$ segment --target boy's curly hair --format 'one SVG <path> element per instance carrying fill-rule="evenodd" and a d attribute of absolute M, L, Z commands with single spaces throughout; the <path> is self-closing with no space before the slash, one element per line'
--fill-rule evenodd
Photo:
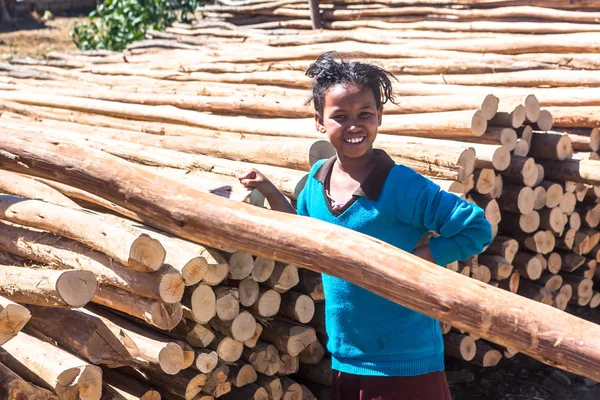
<path fill-rule="evenodd" d="M 308 105 L 312 101 L 318 115 L 322 116 L 324 107 L 325 95 L 330 88 L 336 85 L 345 84 L 363 85 L 369 87 L 373 92 L 376 102 L 377 107 L 379 108 L 388 101 L 397 104 L 393 96 L 392 82 L 391 78 L 396 79 L 393 74 L 378 66 L 373 64 L 359 61 L 346 61 L 338 52 L 332 51 L 320 55 L 316 61 L 310 65 L 306 71 L 306 75 L 312 78 L 312 93 L 307 103 Z"/>

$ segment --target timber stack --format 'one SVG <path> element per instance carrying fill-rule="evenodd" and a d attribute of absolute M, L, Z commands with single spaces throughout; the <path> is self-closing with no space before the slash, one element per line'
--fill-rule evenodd
<path fill-rule="evenodd" d="M 57 171 L 75 149 L 89 155 L 89 168 L 136 168 L 137 175 L 120 174 L 94 194 L 82 180 L 65 181 L 52 167 L 41 174 L 34 165 L 0 163 L 0 372 L 9 377 L 0 388 L 12 397 L 106 399 L 214 398 L 241 399 L 325 399 L 332 373 L 325 348 L 324 297 L 319 273 L 251 251 L 235 239 L 240 233 L 233 225 L 222 239 L 206 246 L 158 218 L 113 197 L 112 190 L 129 178 L 130 190 L 121 192 L 126 200 L 142 194 L 148 197 L 147 210 L 161 204 L 153 192 L 136 189 L 154 182 L 168 182 L 257 207 L 268 207 L 260 193 L 240 187 L 236 177 L 253 167 L 263 171 L 294 204 L 311 165 L 334 154 L 329 144 L 315 131 L 311 108 L 304 104 L 310 83 L 302 72 L 322 52 L 333 49 L 347 55 L 365 46 L 362 57 L 379 62 L 398 76 L 394 87 L 398 104 L 387 104 L 376 147 L 383 148 L 397 161 L 429 177 L 441 187 L 481 206 L 494 228 L 494 242 L 479 256 L 446 266 L 450 270 L 565 312 L 599 305 L 600 261 L 600 131 L 600 87 L 596 16 L 594 2 L 546 2 L 536 7 L 522 7 L 519 1 L 468 2 L 461 8 L 440 6 L 407 7 L 401 2 L 321 4 L 324 32 L 311 32 L 305 3 L 288 1 L 211 6 L 198 10 L 207 18 L 193 25 L 181 25 L 148 35 L 148 40 L 133 45 L 126 53 L 49 54 L 47 61 L 14 58 L 0 67 L 0 161 L 16 152 L 7 143 L 16 139 L 23 149 L 46 142 Z M 477 328 L 442 322 L 447 355 L 490 367 L 520 350 L 483 339 Z M 176 212 L 168 217 L 184 230 L 186 224 Z M 551 9 L 574 5 L 583 11 Z"/>

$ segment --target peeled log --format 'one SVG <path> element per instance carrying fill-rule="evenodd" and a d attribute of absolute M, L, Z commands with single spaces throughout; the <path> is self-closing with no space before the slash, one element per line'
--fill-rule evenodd
<path fill-rule="evenodd" d="M 0 347 L 9 340 L 16 336 L 30 319 L 31 315 L 30 311 L 25 307 L 10 300 L 4 297 L 0 296 Z"/>
<path fill-rule="evenodd" d="M 77 186 L 133 210 L 157 227 L 178 235 L 211 246 L 222 245 L 288 262 L 338 276 L 392 300 L 497 343 L 593 379 L 600 380 L 600 327 L 554 309 L 549 309 L 438 267 L 383 243 L 376 243 L 364 236 L 326 223 L 290 215 L 279 215 L 275 219 L 272 212 L 240 203 L 235 203 L 166 181 L 148 186 L 147 172 L 107 155 L 74 145 L 42 140 L 12 131 L 2 130 L 0 134 L 3 152 L 0 161 L 1 168 L 71 183 L 77 182 Z M 495 329 L 482 329 L 476 315 L 492 316 L 487 325 Z M 137 175 L 135 192 L 128 190 L 131 181 L 121 178 L 127 175 Z M 536 332 L 557 332 L 553 335 L 531 336 L 533 326 Z M 553 346 L 558 336 L 569 339 L 562 341 L 561 346 Z M 404 291 L 396 290 L 398 281 L 403 283 Z M 400 271 L 396 268 L 399 258 L 404 266 Z M 180 200 L 187 197 L 195 199 L 193 203 Z M 455 287 L 465 287 L 464 296 Z M 514 324 L 515 318 L 528 324 Z M 486 303 L 472 300 L 486 298 Z M 454 293 L 450 296 L 439 297 L 444 293 Z M 315 253 L 306 249 L 323 249 Z M 156 207 L 149 197 L 162 206 Z M 125 202 L 123 192 L 130 195 Z M 200 208 L 195 206 L 199 201 L 204 205 Z M 113 169 L 103 168 L 111 163 Z M 279 236 L 272 232 L 286 232 Z M 226 217 L 228 225 L 221 224 Z M 349 239 L 354 245 L 347 247 Z M 527 307 L 516 308 L 519 303 Z M 344 271 L 337 270 L 341 264 Z M 48 158 L 58 153 L 59 157 Z M 453 311 L 457 306 L 460 312 Z"/>
<path fill-rule="evenodd" d="M 109 284 L 139 295 L 168 303 L 174 303 L 180 301 L 183 293 L 180 274 L 176 271 L 170 271 L 169 268 L 164 268 L 153 274 L 141 273 L 131 270 L 112 260 L 102 253 L 97 252 L 80 243 L 47 233 L 6 224 L 0 221 L 0 249 L 9 253 L 50 266 L 54 269 L 76 269 L 92 272 L 96 277 L 99 284 Z"/>
<path fill-rule="evenodd" d="M 79 241 L 133 269 L 142 272 L 152 272 L 157 270 L 162 266 L 165 255 L 164 249 L 160 243 L 145 235 L 136 236 L 121 228 L 105 223 L 92 214 L 35 200 L 28 200 L 16 197 L 0 195 L 0 218 L 13 223 L 45 230 Z"/>
<path fill-rule="evenodd" d="M 97 284 L 95 275 L 88 271 L 69 270 L 65 271 L 56 271 L 39 268 L 31 268 L 23 266 L 16 266 L 0 265 L 0 294 L 15 302 L 56 307 L 81 307 L 88 303 L 95 296 Z"/>
<path fill-rule="evenodd" d="M 34 179 L 8 171 L 0 171 L 0 193 L 12 195 L 25 198 L 35 198 L 43 200 L 50 203 L 73 208 L 81 208 L 78 204 L 56 190 Z"/>
<path fill-rule="evenodd" d="M 102 374 L 100 367 L 92 365 L 49 343 L 45 342 L 20 332 L 14 339 L 4 344 L 0 351 L 0 362 L 25 379 L 53 389 L 60 399 L 99 400 L 101 396 Z"/>

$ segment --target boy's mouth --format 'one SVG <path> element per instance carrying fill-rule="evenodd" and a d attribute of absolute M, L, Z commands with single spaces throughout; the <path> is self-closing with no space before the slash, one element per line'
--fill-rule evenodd
<path fill-rule="evenodd" d="M 352 137 L 343 139 L 344 141 L 345 142 L 349 144 L 359 144 L 363 142 L 365 140 L 366 136 L 363 136 L 359 137 Z"/>

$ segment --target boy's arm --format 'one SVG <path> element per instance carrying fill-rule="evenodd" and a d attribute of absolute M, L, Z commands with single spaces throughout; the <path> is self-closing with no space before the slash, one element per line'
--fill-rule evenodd
<path fill-rule="evenodd" d="M 420 175 L 415 174 L 410 179 L 410 184 L 405 186 L 411 188 L 407 196 L 402 196 L 400 210 L 402 220 L 409 221 L 414 225 L 437 232 L 440 236 L 430 238 L 428 246 L 423 246 L 415 249 L 414 253 L 425 259 L 429 259 L 440 265 L 446 265 L 454 261 L 466 259 L 475 254 L 479 254 L 492 241 L 491 225 L 485 218 L 483 210 L 476 205 L 466 202 L 455 195 L 441 190 L 438 186 Z"/>
<path fill-rule="evenodd" d="M 254 188 L 260 191 L 265 197 L 269 203 L 271 209 L 282 212 L 296 214 L 296 211 L 283 194 L 274 186 L 272 182 L 256 169 L 252 169 L 241 176 L 239 178 L 241 184 L 248 188 Z"/>

